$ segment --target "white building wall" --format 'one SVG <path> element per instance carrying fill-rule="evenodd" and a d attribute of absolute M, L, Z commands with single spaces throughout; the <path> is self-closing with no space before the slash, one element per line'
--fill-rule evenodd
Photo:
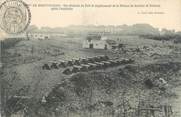
<path fill-rule="evenodd" d="M 107 50 L 108 49 L 110 48 L 109 44 L 106 44 L 108 43 L 104 40 L 91 40 L 90 42 L 87 40 L 86 39 L 83 43 L 82 47 L 85 48 L 90 48 L 90 44 L 93 44 L 93 49 L 105 49 L 105 45 L 107 45 Z"/>
<path fill-rule="evenodd" d="M 93 47 L 96 49 L 104 49 L 106 44 L 106 42 L 101 40 L 96 41 L 98 40 L 94 40 L 93 43 Z"/>
<path fill-rule="evenodd" d="M 41 40 L 45 39 L 49 39 L 50 37 L 51 36 L 47 34 L 35 33 L 31 33 L 29 34 L 28 35 L 29 39 L 43 39 Z"/>
<path fill-rule="evenodd" d="M 83 46 L 82 44 L 83 48 L 89 48 L 89 44 L 92 44 L 86 40 L 84 40 L 83 42 Z"/>

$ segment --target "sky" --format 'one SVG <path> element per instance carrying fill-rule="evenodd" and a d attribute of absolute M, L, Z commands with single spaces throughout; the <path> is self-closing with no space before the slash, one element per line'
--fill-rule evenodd
<path fill-rule="evenodd" d="M 110 4 L 125 5 L 131 5 L 129 4 L 136 5 L 134 4 L 140 5 L 145 4 L 143 5 L 149 4 L 160 5 L 160 7 L 150 7 L 146 8 L 142 7 L 136 7 L 130 8 L 130 7 L 108 8 L 75 8 L 72 10 L 57 10 L 53 11 L 50 7 L 34 7 L 30 6 L 32 17 L 31 23 L 40 27 L 44 26 L 55 27 L 62 27 L 70 25 L 120 25 L 125 24 L 130 25 L 140 23 L 146 23 L 150 24 L 155 27 L 160 28 L 175 29 L 176 31 L 180 31 L 181 29 L 181 0 L 65 0 L 60 0 L 46 0 L 38 0 L 40 1 L 34 0 L 27 0 L 28 5 L 29 4 L 69 4 L 97 4 L 97 5 L 101 4 L 106 5 Z M 150 14 L 147 12 L 160 12 L 163 14 L 154 13 L 156 14 Z"/>
<path fill-rule="evenodd" d="M 31 19 L 31 25 L 35 25 L 39 27 L 63 27 L 71 25 L 121 25 L 125 24 L 130 25 L 141 23 L 146 23 L 151 25 L 157 28 L 162 29 L 162 28 L 173 29 L 177 31 L 181 31 L 181 0 L 23 0 L 29 5 L 32 16 Z M 107 5 L 111 4 L 111 5 L 115 4 L 120 5 L 147 5 L 145 4 L 159 5 L 160 7 L 129 7 L 107 8 L 73 8 L 73 10 L 51 10 L 51 7 L 33 7 L 33 4 L 37 5 L 38 4 L 61 4 L 59 5 L 68 4 L 72 4 L 77 5 L 82 4 Z M 161 12 L 161 14 L 155 13 L 152 12 Z M 149 14 L 149 12 L 151 12 L 154 14 Z"/>

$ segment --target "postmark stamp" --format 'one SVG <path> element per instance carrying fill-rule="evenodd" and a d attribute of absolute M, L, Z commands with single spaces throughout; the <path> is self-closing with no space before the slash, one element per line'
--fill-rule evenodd
<path fill-rule="evenodd" d="M 24 2 L 20 0 L 7 0 L 1 4 L 0 7 L 0 27 L 7 33 L 11 34 L 15 34 L 20 33 L 26 30 L 30 23 L 31 19 L 31 13 L 29 8 L 27 4 Z"/>

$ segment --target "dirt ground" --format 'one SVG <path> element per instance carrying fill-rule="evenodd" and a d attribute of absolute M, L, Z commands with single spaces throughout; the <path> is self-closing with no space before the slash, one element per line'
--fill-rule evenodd
<path fill-rule="evenodd" d="M 79 108 L 89 104 L 84 103 L 90 98 L 85 96 L 90 94 L 88 93 L 79 95 L 71 87 L 80 91 L 85 89 L 89 92 L 91 91 L 91 104 L 101 101 L 109 101 L 114 104 L 112 108 L 116 108 L 121 102 L 124 96 L 127 99 L 132 107 L 137 107 L 139 99 L 150 100 L 157 104 L 166 104 L 169 102 L 173 106 L 174 112 L 178 110 L 178 103 L 176 104 L 174 100 L 180 103 L 180 90 L 179 86 L 181 83 L 181 45 L 170 42 L 171 41 L 165 42 L 147 39 L 127 40 L 122 40 L 122 42 L 125 46 L 121 49 L 117 50 L 106 50 L 84 49 L 82 47 L 80 39 L 71 38 L 66 40 L 61 39 L 47 40 L 25 40 L 21 41 L 12 47 L 6 49 L 3 61 L 5 62 L 5 67 L 3 70 L 3 79 L 8 83 L 7 90 L 8 99 L 15 95 L 27 96 L 35 98 L 35 100 L 41 101 L 43 97 L 52 94 L 54 88 L 59 84 L 66 82 L 63 88 L 66 99 L 56 106 L 57 109 L 62 103 L 65 105 L 71 104 L 80 105 L 77 110 L 82 110 Z M 98 55 L 107 55 L 112 59 L 131 58 L 136 61 L 132 64 L 119 66 L 101 70 L 77 74 L 67 75 L 62 74 L 63 68 L 52 70 L 43 70 L 42 65 L 50 61 L 69 60 L 77 58 L 81 58 L 94 56 Z M 150 87 L 145 84 L 145 80 L 149 79 L 153 82 L 158 80 L 160 77 L 165 81 L 167 86 L 163 89 L 158 85 L 154 85 Z M 82 82 L 81 76 L 86 79 L 83 84 L 76 84 L 76 81 Z M 75 97 L 70 99 L 67 96 Z M 87 87 L 83 85 L 87 83 Z M 51 105 L 52 108 L 55 107 Z"/>

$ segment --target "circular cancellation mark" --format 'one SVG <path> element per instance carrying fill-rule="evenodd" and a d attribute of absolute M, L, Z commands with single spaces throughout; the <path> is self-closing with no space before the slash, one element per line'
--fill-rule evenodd
<path fill-rule="evenodd" d="M 3 30 L 7 33 L 11 34 L 15 34 L 20 33 L 26 30 L 30 23 L 31 19 L 31 13 L 29 8 L 27 4 L 24 2 L 20 0 L 7 0 L 1 4 L 0 7 L 0 26 L 2 29 Z"/>

